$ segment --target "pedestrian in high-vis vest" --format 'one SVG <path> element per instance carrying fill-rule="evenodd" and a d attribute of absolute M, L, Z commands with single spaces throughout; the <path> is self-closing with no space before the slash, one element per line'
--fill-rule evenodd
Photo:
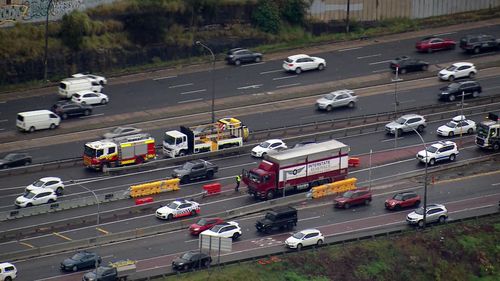
<path fill-rule="evenodd" d="M 239 175 L 237 175 L 235 180 L 236 180 L 235 192 L 238 192 L 239 191 L 239 187 L 241 179 L 241 176 Z"/>

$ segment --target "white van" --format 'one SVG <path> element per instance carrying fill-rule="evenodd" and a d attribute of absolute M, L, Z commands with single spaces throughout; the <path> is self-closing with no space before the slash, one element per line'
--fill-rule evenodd
<path fill-rule="evenodd" d="M 6 262 L 2 262 L 4 263 L 0 263 L 0 280 L 4 281 L 5 280 L 9 281 L 10 280 L 14 280 L 17 276 L 17 269 L 13 264 Z"/>
<path fill-rule="evenodd" d="M 59 89 L 58 94 L 63 98 L 71 98 L 73 94 L 79 91 L 89 90 L 95 92 L 101 92 L 102 86 L 97 80 L 89 78 L 80 77 L 78 78 L 67 78 L 62 80 L 59 85 Z"/>
<path fill-rule="evenodd" d="M 48 110 L 38 110 L 32 111 L 18 113 L 16 123 L 17 128 L 22 131 L 34 132 L 35 130 L 46 129 L 55 129 L 60 123 L 60 117 L 56 114 Z"/>

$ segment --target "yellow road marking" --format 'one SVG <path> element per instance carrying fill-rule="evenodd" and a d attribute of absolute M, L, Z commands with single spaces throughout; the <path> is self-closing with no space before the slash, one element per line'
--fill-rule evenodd
<path fill-rule="evenodd" d="M 24 242 L 18 242 L 21 244 L 31 248 L 36 248 L 32 245 Z"/>
<path fill-rule="evenodd" d="M 72 241 L 72 239 L 59 233 L 55 232 L 53 232 L 53 234 L 64 239 L 69 240 L 67 241 Z"/>
<path fill-rule="evenodd" d="M 472 175 L 471 175 L 459 178 L 443 180 L 439 181 L 435 181 L 432 183 L 436 184 L 440 184 L 453 182 L 465 180 L 473 178 L 486 176 L 500 173 L 500 170 L 496 171 L 488 172 Z"/>
<path fill-rule="evenodd" d="M 97 227 L 96 228 L 97 230 L 105 234 L 109 234 L 109 232 L 101 228 Z"/>

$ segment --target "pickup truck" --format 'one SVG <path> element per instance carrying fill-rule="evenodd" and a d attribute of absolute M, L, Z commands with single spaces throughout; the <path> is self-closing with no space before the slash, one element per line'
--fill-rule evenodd
<path fill-rule="evenodd" d="M 297 225 L 297 211 L 294 207 L 286 206 L 285 207 L 281 207 L 269 210 L 265 214 L 264 218 L 257 220 L 256 225 L 256 229 L 260 232 L 270 233 L 274 229 L 286 228 L 290 230 Z"/>
<path fill-rule="evenodd" d="M 218 172 L 218 166 L 208 161 L 200 159 L 198 160 L 194 160 L 186 162 L 186 163 L 178 168 L 174 169 L 172 175 L 175 178 L 179 178 L 182 183 L 187 183 L 194 179 L 203 178 L 209 179 L 213 178 L 214 174 Z"/>
<path fill-rule="evenodd" d="M 99 266 L 96 270 L 89 272 L 85 273 L 83 277 L 82 276 L 82 281 L 126 281 L 128 276 L 136 272 L 136 262 L 131 260 L 121 260 L 123 261 L 110 262 L 108 266 Z"/>

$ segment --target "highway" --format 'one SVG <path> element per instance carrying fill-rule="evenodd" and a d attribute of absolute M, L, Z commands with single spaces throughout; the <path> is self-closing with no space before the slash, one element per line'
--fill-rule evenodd
<path fill-rule="evenodd" d="M 234 176 L 244 169 L 256 167 L 260 161 L 245 154 L 213 159 L 221 168 L 214 180 L 182 185 L 180 191 L 155 195 L 155 202 L 138 212 L 126 212 L 134 205 L 133 200 L 122 200 L 101 204 L 102 221 L 99 228 L 95 227 L 96 205 L 2 222 L 0 234 L 0 251 L 7 253 L 68 242 L 143 228 L 174 224 L 154 218 L 154 210 L 160 205 L 175 199 L 195 197 L 201 204 L 203 216 L 257 203 L 243 191 L 238 193 L 233 192 Z M 424 168 L 413 155 L 423 148 L 419 137 L 411 132 L 397 138 L 397 148 L 394 137 L 384 133 L 382 123 L 378 131 L 363 131 L 346 137 L 339 131 L 331 136 L 351 146 L 350 155 L 361 157 L 362 166 L 350 170 L 350 176 L 358 178 L 358 186 L 366 187 L 372 184 L 376 195 L 371 205 L 347 210 L 332 210 L 331 198 L 309 201 L 298 204 L 300 221 L 297 228 L 318 227 L 331 239 L 340 233 L 405 225 L 404 218 L 408 211 L 390 212 L 383 211 L 383 201 L 397 190 L 416 190 L 422 194 L 421 178 Z M 388 72 L 388 60 L 409 53 L 415 57 L 423 58 L 439 68 L 439 63 L 472 58 L 458 50 L 431 54 L 418 54 L 413 51 L 415 38 L 343 49 L 317 55 L 327 59 L 328 66 L 325 71 L 304 73 L 298 76 L 281 72 L 281 60 L 270 61 L 238 68 L 230 67 L 217 68 L 217 98 L 236 98 L 291 87 L 309 85 L 343 79 Z M 316 111 L 314 107 L 315 95 L 261 105 L 231 109 L 253 131 L 265 130 L 329 120 L 333 122 L 337 120 L 394 111 L 394 84 L 388 81 L 387 85 L 358 88 L 359 104 L 354 109 L 342 108 L 329 113 Z M 107 86 L 105 92 L 110 94 L 112 101 L 109 105 L 97 108 L 93 118 L 103 118 L 147 110 L 157 107 L 177 105 L 200 101 L 210 96 L 210 73 L 195 72 L 173 77 L 158 77 L 147 80 Z M 500 183 L 500 172 L 487 167 L 498 165 L 498 157 L 488 161 L 493 152 L 480 150 L 474 145 L 474 135 L 450 138 L 459 144 L 460 152 L 456 162 L 428 168 L 431 174 L 439 178 L 445 175 L 432 173 L 438 168 L 468 161 L 475 158 L 484 159 L 465 169 L 484 174 L 476 177 L 472 175 L 456 180 L 437 182 L 429 189 L 430 202 L 443 203 L 450 207 L 451 218 L 464 216 L 470 211 L 491 208 L 500 198 L 497 187 Z M 14 210 L 13 202 L 29 183 L 43 176 L 60 176 L 66 183 L 65 195 L 59 201 L 89 196 L 81 184 L 99 194 L 126 190 L 130 185 L 168 178 L 174 166 L 160 167 L 152 170 L 107 176 L 77 166 L 4 177 L 0 183 L 0 211 Z M 103 245 L 98 250 L 105 262 L 117 258 L 137 259 L 139 268 L 145 274 L 155 268 L 167 267 L 173 257 L 186 250 L 196 249 L 198 242 L 183 229 L 148 237 Z M 434 78 L 419 77 L 415 75 L 402 76 L 403 81 L 398 83 L 398 110 L 417 107 L 424 108 L 444 102 L 437 101 L 438 89 L 448 84 Z M 60 274 L 59 261 L 73 253 L 69 252 L 15 261 L 21 274 L 18 280 L 79 280 L 82 273 Z M 258 214 L 237 219 L 244 231 L 242 238 L 234 244 L 234 256 L 245 256 L 249 252 L 260 253 L 280 248 L 283 241 L 289 234 L 282 232 L 267 236 L 256 234 L 253 224 Z M 39 137 L 42 144 L 26 149 L 34 158 L 34 164 L 81 156 L 83 144 L 89 139 L 72 140 L 70 135 L 61 134 L 67 140 L 55 144 L 43 138 L 51 132 L 29 135 L 31 143 Z M 0 120 L 16 112 L 34 109 L 29 107 L 35 105 L 48 107 L 57 100 L 55 93 L 53 97 L 43 95 L 0 103 Z M 483 87 L 483 97 L 497 97 L 500 90 L 499 68 L 493 67 L 480 72 L 477 79 Z M 456 103 L 456 111 L 435 114 L 422 136 L 429 143 L 447 138 L 436 137 L 436 128 L 446 123 L 453 116 L 460 114 L 460 103 Z M 224 192 L 218 196 L 203 198 L 196 197 L 202 190 L 202 184 L 220 182 Z M 485 116 L 484 107 L 471 107 L 468 98 L 463 106 L 467 117 L 478 122 Z M 445 35 L 457 39 L 465 33 L 482 32 L 500 35 L 500 26 L 494 25 L 475 30 L 466 30 Z M 166 129 L 173 129 L 172 125 L 148 128 L 159 144 Z M 2 122 L 5 133 L 12 133 L 12 122 Z M 17 232 L 16 238 L 4 237 L 5 232 Z M 466 173 L 449 170 L 450 177 Z M 408 181 L 400 180 L 406 175 L 412 176 Z M 22 140 L 28 136 L 16 132 Z M 87 122 L 72 119 L 70 123 Z M 370 151 L 374 152 L 369 167 Z M 486 54 L 476 58 L 487 57 L 494 54 Z M 494 103 L 488 107 L 500 108 Z M 414 80 L 406 81 L 407 76 Z"/>

